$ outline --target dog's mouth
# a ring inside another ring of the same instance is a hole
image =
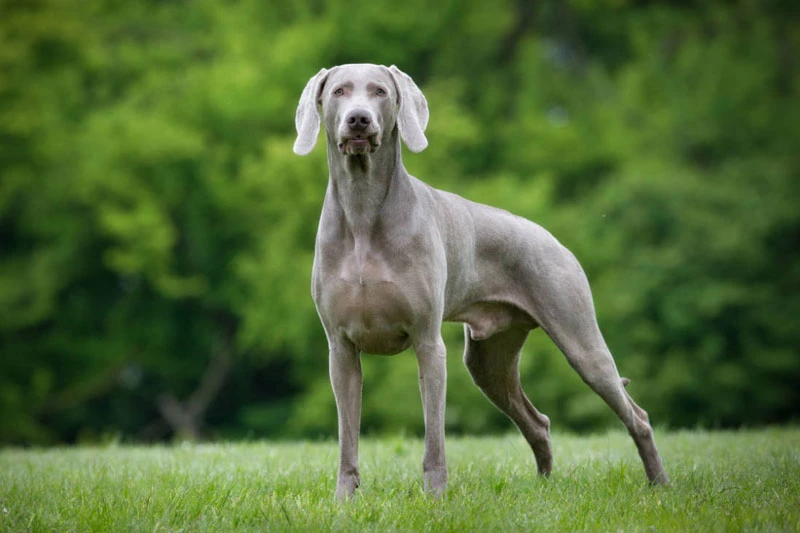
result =
[[[338,144],[339,151],[345,155],[354,155],[370,153],[374,152],[380,145],[376,134],[370,135],[365,135],[357,134],[350,137],[343,138]]]

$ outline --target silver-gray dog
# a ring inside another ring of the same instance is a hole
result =
[[[530,331],[539,326],[550,336],[579,375],[619,416],[636,444],[650,483],[668,483],[647,415],[629,396],[598,327],[588,281],[575,257],[541,226],[499,209],[479,204],[431,187],[408,174],[401,159],[401,139],[413,153],[426,148],[427,101],[412,79],[397,68],[355,63],[322,70],[310,79],[300,98],[296,116],[297,137],[293,151],[306,156],[316,144],[321,121],[325,124],[330,175],[317,235],[312,284],[313,297],[329,343],[330,376],[337,405],[340,454],[336,498],[348,499],[360,484],[358,457],[362,380],[360,353],[393,355],[413,346],[417,356],[425,425],[424,488],[432,494],[442,494],[447,482],[444,436],[446,376],[446,350],[440,332],[442,321],[464,322],[466,342],[464,360],[473,380],[491,401],[514,421],[533,450],[540,475],[550,474],[552,461],[548,417],[537,411],[521,389],[518,368],[519,352]]]

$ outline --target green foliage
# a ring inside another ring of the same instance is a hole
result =
[[[666,4],[617,1],[462,2],[349,5],[343,2],[222,1],[158,2],[0,1],[0,442],[37,443],[99,439],[108,434],[134,439],[162,439],[182,431],[164,422],[165,396],[190,405],[206,372],[224,372],[223,386],[194,419],[205,436],[333,435],[335,409],[327,378],[327,347],[309,293],[314,238],[327,175],[324,146],[305,159],[292,155],[294,109],[305,81],[323,66],[359,60],[398,65],[420,82],[431,108],[428,151],[405,155],[409,170],[431,184],[517,213],[545,225],[580,258],[591,280],[602,328],[633,393],[657,424],[739,426],[796,419],[800,402],[800,330],[794,325],[800,313],[800,214],[796,123],[800,123],[797,8],[787,3],[726,2],[674,8]],[[611,412],[584,386],[542,332],[534,332],[522,356],[521,375],[533,402],[559,426],[585,431],[613,425]],[[420,433],[423,429],[414,358],[410,352],[390,359],[365,359],[364,430]],[[480,394],[461,365],[462,329],[445,327],[449,356],[448,425],[450,432],[491,432],[510,425]]]
[[[584,437],[555,434],[556,467],[549,479],[538,478],[530,451],[519,436],[448,439],[449,485],[442,500],[425,496],[421,486],[422,440],[395,437],[365,438],[361,446],[363,483],[356,498],[344,506],[334,500],[336,449],[335,442],[308,442],[215,444],[139,447],[109,445],[104,447],[0,451],[0,531],[48,530],[147,531],[160,529],[188,531],[638,531],[796,531],[800,526],[800,464],[797,457],[798,429],[770,429],[757,431],[668,433],[657,436],[674,484],[667,489],[648,487],[631,440],[623,431]]]

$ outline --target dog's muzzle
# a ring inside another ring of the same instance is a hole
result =
[[[343,119],[340,129],[340,139],[338,145],[339,150],[342,154],[349,155],[362,154],[374,152],[380,144],[378,138],[378,129],[370,111],[363,108],[354,108],[347,112]]]

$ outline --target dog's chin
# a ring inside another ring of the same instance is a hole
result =
[[[344,155],[361,155],[371,153],[378,149],[379,144],[375,139],[367,138],[355,138],[344,140],[338,143],[339,151]]]

